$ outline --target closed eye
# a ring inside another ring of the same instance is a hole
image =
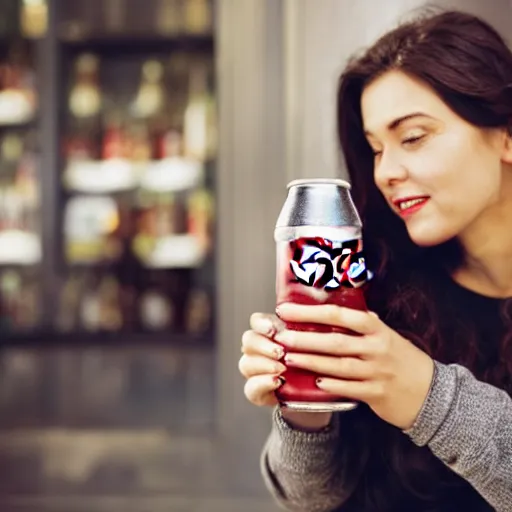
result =
[[[404,145],[409,146],[413,146],[423,141],[426,136],[427,135],[423,134],[422,135],[411,137],[408,138],[403,140],[402,143]]]

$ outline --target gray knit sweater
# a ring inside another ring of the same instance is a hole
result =
[[[465,368],[457,364],[447,365],[436,362],[434,379],[428,396],[413,427],[403,433],[419,446],[428,445],[433,454],[457,474],[469,482],[497,512],[512,512],[512,400],[506,392],[478,380]],[[294,429],[288,425],[276,408],[273,418],[273,426],[262,455],[262,470],[267,486],[284,509],[293,511],[330,512],[342,508],[356,487],[360,474],[343,467],[348,464],[350,449],[349,442],[340,455],[339,439],[343,440],[339,415],[335,415],[329,428],[319,433],[307,433]]]

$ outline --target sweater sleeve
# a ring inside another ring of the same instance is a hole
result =
[[[288,424],[281,414],[279,408],[276,408],[273,415],[273,426],[261,456],[261,466],[264,479],[267,486],[280,506],[286,510],[310,512],[330,512],[339,507],[350,497],[356,486],[362,471],[364,457],[357,457],[357,445],[347,443],[344,449],[339,449],[345,444],[339,442],[343,435],[343,427],[339,412],[333,415],[333,420],[325,430],[318,432],[305,432],[294,428]]]
[[[412,428],[405,432],[417,446],[428,445],[433,454],[460,476],[468,481],[497,512],[510,512],[512,504],[512,400],[506,392],[476,379],[468,369],[456,364],[446,365],[436,362],[434,378],[429,394]]]

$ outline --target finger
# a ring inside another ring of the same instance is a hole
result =
[[[284,328],[284,323],[275,315],[260,313],[255,313],[251,315],[250,322],[251,329],[263,335],[271,338],[278,332]]]
[[[239,361],[239,371],[246,379],[257,375],[269,374],[276,375],[283,373],[286,369],[284,365],[272,359],[260,356],[252,356],[243,355]]]
[[[382,394],[381,387],[377,382],[372,381],[343,380],[324,377],[317,379],[316,384],[322,390],[337,396],[362,402],[369,403],[379,398]]]
[[[274,340],[286,346],[287,351],[291,349],[294,351],[321,354],[327,354],[335,356],[354,356],[361,357],[370,356],[373,352],[374,344],[372,338],[359,336],[354,336],[337,333],[322,333],[303,331],[287,330],[283,330],[275,336]]]
[[[377,316],[366,311],[362,311],[350,308],[342,307],[331,304],[325,305],[303,305],[291,303],[284,303],[279,306],[278,311],[279,317],[283,320],[291,322],[300,322],[315,323],[332,326],[345,328],[364,335],[375,333],[379,327],[380,321]]]
[[[269,375],[260,375],[248,379],[244,387],[244,393],[247,399],[252,403],[259,406],[276,405],[278,401],[274,393],[282,384],[278,377]]]
[[[281,359],[284,355],[284,351],[283,347],[264,336],[252,331],[246,331],[242,337],[242,353],[249,355],[261,355],[277,360]]]
[[[336,377],[342,379],[355,379],[360,380],[369,379],[373,374],[373,364],[368,361],[353,357],[335,357],[314,355],[310,354],[288,353],[285,357],[284,362],[287,367],[299,368],[314,372],[316,374]]]

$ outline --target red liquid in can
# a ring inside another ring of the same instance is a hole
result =
[[[318,237],[316,238],[300,238],[289,241],[277,242],[277,278],[276,283],[277,305],[287,302],[311,305],[330,304],[361,310],[367,310],[363,289],[367,276],[362,253],[362,240],[351,240],[343,242],[334,242]],[[283,375],[286,381],[275,394],[281,402],[317,402],[347,402],[341,398],[325,392],[318,388],[316,384],[317,374],[300,369],[288,368]],[[354,335],[353,331],[323,325],[322,324],[298,323],[286,323],[287,328],[292,330],[316,332],[340,332]]]

